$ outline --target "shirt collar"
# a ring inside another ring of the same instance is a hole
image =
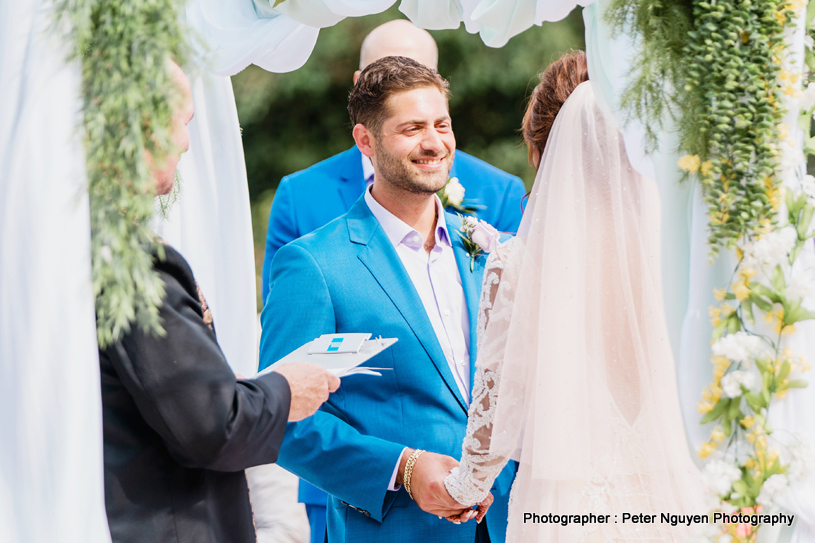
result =
[[[398,218],[376,201],[371,194],[371,190],[369,186],[365,192],[364,199],[369,208],[385,232],[394,247],[403,244],[413,249],[418,249],[422,247],[422,236],[417,231]],[[452,244],[447,229],[444,210],[438,196],[434,195],[434,199],[438,216],[435,234],[436,247],[442,244],[452,247]]]

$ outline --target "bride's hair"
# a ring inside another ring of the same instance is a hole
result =
[[[533,91],[524,116],[522,127],[523,136],[529,150],[530,160],[535,150],[542,156],[552,126],[558,113],[565,102],[578,85],[589,79],[586,55],[584,51],[570,51],[549,65],[544,72],[540,74],[540,82]]]

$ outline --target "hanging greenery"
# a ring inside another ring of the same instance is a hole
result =
[[[180,4],[174,0],[57,0],[55,11],[59,27],[66,23],[71,30],[74,45],[73,56],[82,59],[83,118],[90,204],[93,290],[96,300],[97,334],[100,347],[104,347],[119,339],[134,324],[154,334],[164,334],[157,311],[164,294],[163,284],[152,267],[152,253],[161,253],[161,247],[155,243],[147,227],[153,212],[154,187],[147,160],[149,154],[159,164],[168,146],[172,112],[178,91],[165,64],[170,57],[181,63],[184,49],[179,17]]]
[[[815,236],[811,226],[815,207],[815,178],[803,175],[798,166],[803,155],[791,135],[794,129],[783,122],[787,105],[802,109],[800,126],[806,131],[808,151],[815,152],[815,141],[808,138],[815,101],[815,86],[802,92],[802,81],[810,77],[789,57],[788,40],[806,5],[806,0],[614,0],[607,15],[615,26],[640,36],[642,52],[634,66],[632,82],[623,99],[623,107],[647,124],[651,146],[666,120],[679,128],[681,156],[677,164],[686,174],[697,178],[709,210],[709,244],[713,258],[721,248],[735,251],[738,262],[730,282],[714,292],[719,303],[711,307],[713,382],[706,388],[698,407],[703,424],[716,423],[709,439],[698,453],[701,458],[711,457],[702,474],[724,510],[759,514],[795,480],[805,477],[812,452],[800,440],[781,444],[773,440],[768,416],[773,404],[790,390],[808,386],[802,375],[810,369],[810,362],[787,346],[799,322],[815,318],[802,304],[805,297],[814,294],[812,272],[815,258],[799,259],[805,242]],[[757,525],[724,525],[712,538],[744,543],[756,541]],[[815,59],[808,52],[808,65],[815,69]],[[791,188],[803,184],[804,191]]]

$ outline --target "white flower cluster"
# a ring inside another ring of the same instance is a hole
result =
[[[741,470],[729,462],[722,460],[711,460],[704,468],[702,474],[703,481],[710,492],[718,496],[723,495],[731,491],[733,483],[737,481],[741,478]]]
[[[761,491],[756,500],[758,503],[767,507],[774,505],[775,501],[787,488],[789,484],[789,480],[785,474],[776,474],[768,478],[761,487]]]
[[[798,257],[802,260],[803,267],[794,270],[787,282],[786,294],[787,300],[792,300],[803,299],[812,295],[815,291],[813,272],[815,271],[815,263],[810,264],[806,262],[814,258],[815,256],[809,254],[802,257]]]
[[[803,191],[809,198],[811,203],[815,196],[815,176],[808,174],[804,176],[804,177],[801,183],[801,187]],[[814,83],[809,86],[815,86],[815,83]]]
[[[721,378],[721,385],[724,395],[730,398],[735,398],[742,395],[742,386],[749,390],[753,390],[756,386],[758,382],[757,376],[752,372],[742,370],[738,370],[729,373]]]
[[[782,228],[778,228],[764,235],[760,239],[743,243],[741,247],[744,253],[743,266],[760,270],[771,277],[772,271],[779,263],[784,267],[788,262],[789,254],[793,250],[798,237],[796,229],[789,225]]]
[[[802,111],[808,111],[815,107],[815,83],[810,83],[802,93],[800,99],[800,104]]]
[[[733,334],[729,334],[719,339],[713,344],[712,349],[713,354],[717,356],[723,356],[734,362],[748,365],[752,359],[772,355],[767,344],[758,336],[742,331]]]
[[[465,188],[460,183],[457,177],[452,177],[445,186],[444,190],[444,194],[449,204],[455,206],[461,205],[463,201],[465,193]]]
[[[794,481],[805,481],[815,470],[815,450],[799,437],[796,443],[788,448],[791,456],[787,472],[788,477]]]

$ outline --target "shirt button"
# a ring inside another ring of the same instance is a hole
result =
[[[465,365],[465,361],[461,360],[463,361],[459,361],[459,365],[462,367],[466,366]]]
[[[448,317],[449,317],[451,312],[449,311],[451,310],[445,310],[444,313],[445,316]]]

